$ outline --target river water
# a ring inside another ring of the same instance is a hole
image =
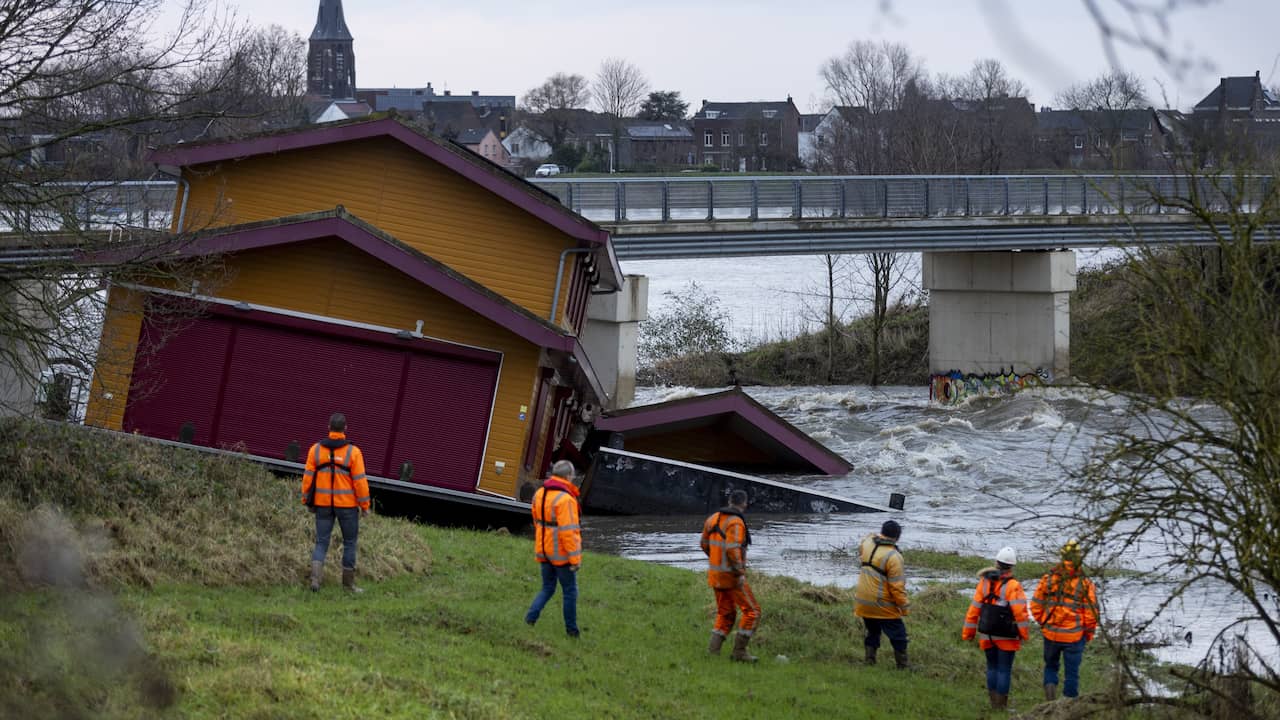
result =
[[[929,580],[972,582],[973,576],[929,573],[911,569],[911,549],[921,548],[990,557],[1004,545],[1015,547],[1020,558],[1047,560],[1072,532],[1061,524],[1028,520],[1062,481],[1117,424],[1128,422],[1122,401],[1110,396],[1056,388],[1033,388],[1011,396],[977,398],[952,408],[931,404],[925,387],[816,387],[746,388],[750,395],[850,461],[855,469],[845,477],[786,478],[792,482],[846,497],[886,504],[892,491],[907,495],[902,512],[841,515],[775,516],[748,516],[754,541],[748,557],[753,570],[846,589],[857,581],[857,561],[849,555],[860,539],[891,517],[901,523],[910,587],[916,589]],[[590,549],[696,570],[706,569],[699,545],[702,517],[630,517],[585,517],[586,543]],[[1159,652],[1165,659],[1193,663],[1205,655],[1214,632],[1245,612],[1243,604],[1209,592],[1193,594],[1153,627],[1152,640],[1175,639]],[[1122,577],[1105,579],[1101,591],[1106,617],[1145,620],[1169,593]],[[636,405],[710,390],[640,388]],[[1151,560],[1138,551],[1125,559],[1131,569],[1142,569]],[[1274,650],[1264,637],[1252,632],[1249,637]],[[1022,578],[1029,591],[1037,578]]]

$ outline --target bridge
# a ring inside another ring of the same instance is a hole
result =
[[[930,298],[930,364],[935,394],[953,400],[971,387],[1048,380],[1069,375],[1069,298],[1077,283],[1074,249],[1132,243],[1212,244],[1216,233],[1185,211],[1156,200],[1195,197],[1203,208],[1252,212],[1274,190],[1272,177],[1221,178],[1217,182],[1172,175],[855,176],[683,176],[667,177],[537,178],[533,182],[568,207],[610,230],[620,260],[663,259],[758,255],[922,252],[922,283]],[[0,271],[74,251],[75,238],[112,241],[122,228],[165,228],[180,209],[177,184],[161,181],[41,187],[14,209],[0,206]],[[634,347],[634,323],[644,317],[645,280],[637,277],[628,292],[603,297],[589,309],[592,319],[630,330],[630,344],[610,335],[601,353],[618,346],[617,368],[636,362],[623,347]],[[66,239],[31,248],[32,231]],[[37,191],[51,195],[50,202],[39,202]]]
[[[1226,210],[1237,195],[1251,204],[1271,190],[1271,177],[1252,176],[1239,189],[1229,177],[1216,186],[1205,179],[1171,175],[860,176],[719,176],[709,177],[535,178],[533,182],[579,214],[610,229],[619,259],[664,259],[756,255],[955,251],[1030,250],[1095,247],[1111,244],[1118,238],[1140,238],[1145,243],[1212,243],[1212,232],[1192,223],[1189,214],[1160,203],[1155,199],[1195,196],[1212,209]]]

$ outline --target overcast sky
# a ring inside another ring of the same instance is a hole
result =
[[[815,111],[825,95],[818,68],[856,39],[900,41],[924,60],[929,73],[962,74],[979,57],[999,58],[1028,86],[1036,106],[1051,105],[1056,91],[1108,69],[1102,37],[1083,0],[790,0],[543,0],[471,2],[427,0],[344,0],[345,17],[353,35],[359,87],[432,85],[438,90],[521,95],[559,70],[592,76],[604,58],[621,57],[642,68],[654,89],[678,89],[694,109],[702,99],[728,101],[793,98],[802,112]],[[1259,70],[1266,85],[1280,85],[1280,0],[1182,0],[1193,5],[1172,11],[1164,47],[1193,64],[1180,80],[1152,53],[1119,44],[1120,64],[1142,76],[1153,96],[1167,95],[1171,105],[1188,110],[1225,75],[1250,75]],[[319,0],[239,0],[241,17],[255,24],[278,24],[307,36],[314,25]],[[1115,0],[1095,1],[1120,26],[1132,31],[1134,24],[1120,13]],[[1149,26],[1153,37],[1162,38],[1159,27]],[[1142,4],[1163,5],[1166,0],[1143,0]]]

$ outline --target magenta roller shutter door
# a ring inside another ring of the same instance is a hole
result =
[[[227,344],[234,328],[231,324],[203,318],[182,318],[166,313],[148,313],[143,320],[122,427],[124,431],[169,440],[178,440],[181,426],[190,422],[195,431],[192,443],[204,445],[212,444],[215,414]]]
[[[472,491],[477,487],[499,366],[493,363],[457,358],[415,354],[410,363],[394,450],[394,463],[398,467],[405,461],[413,462],[413,481],[457,490]]]
[[[185,421],[194,424],[196,444],[239,449],[254,455],[284,459],[290,442],[297,442],[302,453],[325,434],[330,413],[342,412],[347,416],[349,438],[363,449],[369,474],[396,478],[404,461],[413,462],[415,482],[470,491],[477,486],[501,359],[499,354],[436,344],[435,349],[396,341],[343,336],[350,329],[255,311],[242,317],[223,311],[177,324],[145,318],[123,429],[174,440]]]

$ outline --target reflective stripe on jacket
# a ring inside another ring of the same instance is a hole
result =
[[[856,616],[875,619],[895,619],[909,614],[909,602],[905,587],[905,579],[903,557],[894,540],[883,535],[871,534],[862,540],[859,556],[862,564],[854,595],[854,612]]]
[[[1091,639],[1096,630],[1098,622],[1096,588],[1092,581],[1079,575],[1071,561],[1064,561],[1041,578],[1031,602],[1031,613],[1040,626],[1045,639],[1065,643],[1074,643],[1083,638]]]
[[[1030,618],[1027,598],[1021,584],[1011,574],[999,575],[995,569],[987,569],[982,572],[969,609],[966,614],[962,635],[962,639],[969,640],[976,636],[980,642],[980,647],[985,650],[993,645],[1003,650],[1014,651],[1020,649],[1022,640],[1028,639]],[[976,632],[983,602],[993,589],[998,603],[1007,603],[1012,610],[1019,637],[1015,638],[996,637]]]
[[[535,558],[540,563],[549,563],[555,566],[580,565],[582,551],[578,500],[579,490],[563,478],[552,475],[535,494],[531,502],[532,512],[535,529]]]
[[[737,587],[745,574],[746,562],[746,548],[749,541],[745,521],[739,515],[722,510],[715,513],[706,519],[701,536],[700,545],[703,551],[708,557],[708,567],[707,580],[709,586],[716,589],[729,589]]]
[[[315,507],[360,508],[368,510],[370,506],[370,495],[362,453],[356,445],[349,443],[342,444],[345,440],[345,433],[330,432],[328,440],[314,444],[308,453],[301,486],[301,502],[305,505],[314,485],[314,498],[312,503]]]

